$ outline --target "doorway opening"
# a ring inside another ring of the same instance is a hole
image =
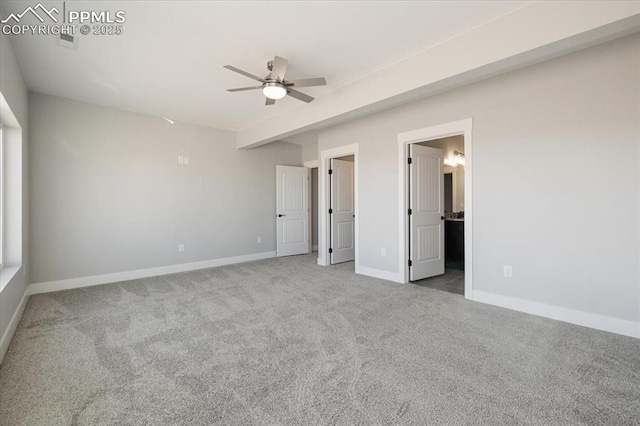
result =
[[[440,176],[433,179],[426,178],[427,185],[414,181],[424,177],[424,167],[417,173],[412,173],[412,167],[420,167],[419,162],[424,156],[416,154],[415,162],[409,165],[409,205],[416,211],[416,215],[409,215],[410,260],[419,259],[425,254],[418,253],[425,250],[433,250],[435,243],[441,246],[437,251],[439,255],[435,262],[444,269],[426,271],[416,274],[410,268],[410,279],[414,284],[464,296],[464,162],[464,135],[456,135],[413,144],[435,149],[438,160],[437,168]],[[417,191],[427,192],[436,189],[438,194],[434,199],[435,203],[431,207],[438,211],[434,223],[440,232],[423,232],[415,227],[412,218],[420,216],[421,203],[424,210],[424,202],[419,202],[425,195]],[[427,239],[431,236],[439,240],[434,242],[420,241],[416,245],[413,239]],[[416,150],[410,147],[410,153]],[[432,251],[432,256],[437,253]]]
[[[310,231],[309,231],[311,238],[311,252],[318,253],[319,223],[319,160],[304,161],[304,166],[309,169],[310,181],[310,196],[311,210]]]
[[[318,166],[311,168],[311,224],[312,228],[311,232],[312,242],[312,252],[318,252],[318,184]]]
[[[331,265],[351,262],[355,262],[355,224],[354,173],[355,159],[353,154],[329,159],[330,165],[328,177],[329,181],[329,232],[330,236],[329,259]]]
[[[398,134],[400,201],[400,272],[404,282],[411,282],[463,295],[468,299],[473,299],[472,282],[472,167],[471,158],[472,118]]]
[[[353,144],[332,149],[321,151],[318,174],[319,190],[319,209],[318,222],[319,226],[318,241],[318,264],[323,266],[338,265],[342,268],[353,268],[357,273],[359,264],[358,241],[358,222],[357,218],[358,206],[358,144]]]

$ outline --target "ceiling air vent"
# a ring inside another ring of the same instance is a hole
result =
[[[75,50],[77,50],[78,37],[76,37],[70,34],[66,33],[61,33],[56,39],[56,44],[63,47]]]

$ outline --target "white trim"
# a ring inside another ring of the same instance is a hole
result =
[[[13,337],[17,328],[27,303],[28,299],[30,295],[30,288],[28,287],[24,290],[23,296],[10,321],[5,331],[0,340],[0,363],[1,363]]]
[[[473,300],[479,302],[526,313],[574,324],[631,337],[640,338],[640,323],[583,311],[510,297],[476,290],[473,294]]]
[[[309,160],[311,161],[306,161],[302,164],[306,167],[310,169],[318,168],[319,166],[319,160]],[[312,197],[313,186],[311,183],[311,172],[309,175],[310,186],[309,195],[309,200],[310,206],[312,203],[311,201]],[[312,233],[312,218],[313,212],[311,212],[311,216],[309,221],[310,223],[310,230],[309,235],[313,234]],[[318,251],[318,245],[316,244],[317,245],[312,245],[311,250],[311,252]]]
[[[321,151],[320,154],[320,162],[318,170],[318,202],[319,206],[318,227],[318,265],[325,266],[329,266],[330,264],[328,249],[328,243],[330,239],[328,221],[328,204],[329,192],[328,177],[329,163],[330,159],[350,155],[354,155],[354,187],[355,209],[355,269],[358,270],[360,266],[359,249],[359,191],[358,187],[359,175],[359,161],[358,157],[359,143],[347,145]]]
[[[122,272],[93,276],[68,279],[48,282],[34,283],[29,286],[30,294],[38,294],[70,289],[85,287],[150,277],[215,267],[276,257],[275,251],[260,253],[196,262]]]
[[[408,196],[407,173],[408,144],[422,142],[463,134],[464,137],[465,155],[465,222],[464,226],[465,244],[465,298],[473,300],[473,235],[472,228],[473,220],[472,209],[473,205],[472,200],[472,137],[473,119],[470,118],[397,134],[398,146],[398,160],[399,228],[399,269],[402,282],[407,283],[409,278],[408,262],[408,239],[407,206]]]
[[[386,271],[378,269],[356,265],[355,269],[355,273],[385,280],[391,281],[397,283],[404,284],[403,277],[401,273],[393,272]]]
[[[311,169],[305,166],[306,167],[307,183],[307,221],[308,225],[307,234],[308,241],[307,248],[307,254],[311,254],[313,250],[312,245],[312,209],[312,182]]]

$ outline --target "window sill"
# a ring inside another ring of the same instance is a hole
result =
[[[16,267],[6,267],[0,270],[0,292],[2,292],[7,284],[17,275],[21,268],[20,265]]]

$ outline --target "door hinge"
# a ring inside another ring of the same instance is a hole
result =
[[[332,214],[333,213],[333,209],[331,207],[329,210],[329,214]]]
[[[330,254],[333,253],[333,249],[331,248],[329,248],[329,252]]]
[[[410,156],[408,159],[408,164],[412,164],[412,159]]]
[[[412,262],[410,259],[408,262],[408,266],[411,267],[412,266]]]
[[[332,175],[333,171],[332,169],[329,169],[328,173],[330,174],[328,175]]]
[[[410,207],[408,210],[408,215],[412,215],[412,210]]]

